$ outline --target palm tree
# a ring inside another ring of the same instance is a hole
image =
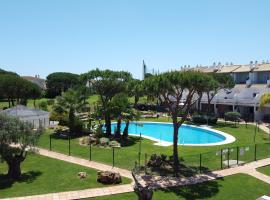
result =
[[[84,95],[80,93],[80,92],[73,89],[69,89],[67,92],[63,93],[62,94],[62,95],[56,98],[56,104],[54,108],[55,111],[60,110],[61,110],[67,113],[68,115],[68,123],[70,130],[71,134],[75,132],[74,127],[75,129],[75,121],[76,119],[75,114],[76,112],[80,112],[87,104],[88,103],[83,100],[85,99]]]
[[[260,98],[260,108],[264,107],[266,104],[270,104],[270,93],[267,93],[263,94]]]

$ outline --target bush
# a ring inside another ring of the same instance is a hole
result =
[[[74,122],[73,126],[74,134],[79,135],[82,133],[84,124],[83,123],[77,116],[74,121]]]
[[[54,105],[54,99],[48,99],[47,102],[48,105],[50,106]]]
[[[219,119],[215,116],[208,116],[208,123],[211,124],[216,124],[218,120]]]
[[[231,121],[235,121],[233,122],[238,121],[239,121],[241,117],[241,114],[237,112],[228,112],[226,113],[225,114],[225,120]]]
[[[90,137],[89,136],[85,136],[79,139],[79,143],[82,145],[89,145],[90,143]]]
[[[64,126],[58,125],[54,130],[55,137],[56,136],[60,138],[68,138],[69,134],[69,130],[70,131],[68,127],[66,126]]]
[[[196,124],[216,124],[218,119],[216,116],[204,115],[202,115],[196,114],[192,116],[192,122]]]
[[[41,109],[45,111],[48,111],[48,105],[46,101],[42,101],[38,103],[38,104],[39,109]]]
[[[63,113],[59,114],[55,112],[52,112],[50,115],[50,121],[59,121],[59,125],[67,126],[68,124],[68,117],[67,113]]]
[[[192,118],[192,122],[196,124],[206,124],[207,123],[207,119],[202,115],[193,115]]]

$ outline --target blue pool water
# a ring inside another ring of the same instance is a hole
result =
[[[206,130],[198,127],[183,125],[179,128],[178,144],[208,144],[220,142],[225,141],[226,137],[210,130]],[[139,135],[141,132],[142,136],[147,136],[159,141],[173,142],[173,125],[168,123],[157,123],[145,122],[141,122],[137,126],[135,122],[131,122],[129,125],[129,134]],[[125,127],[125,123],[121,123],[121,131],[122,133]],[[116,128],[116,123],[112,123],[112,130],[113,132]]]

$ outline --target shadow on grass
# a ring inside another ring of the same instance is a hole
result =
[[[0,189],[5,189],[11,187],[15,182],[22,183],[31,183],[38,177],[43,173],[39,171],[28,171],[30,172],[23,173],[19,179],[17,180],[12,179],[10,178],[6,175],[0,174]]]
[[[127,141],[122,141],[122,147],[126,147],[135,145],[135,144],[139,143],[140,139],[139,137],[133,136],[129,136]],[[143,138],[142,139],[143,141]]]
[[[151,162],[151,156],[146,168],[143,166],[137,166],[136,170],[141,172],[142,171],[149,175],[154,175],[172,177],[176,176],[182,178],[186,178],[195,176],[201,173],[206,173],[212,176],[215,174],[211,174],[211,170],[208,168],[204,166],[185,164],[185,161],[183,157],[179,158],[179,166],[177,174],[175,172],[173,165],[173,160],[169,158],[170,159],[161,160],[158,156],[156,160],[157,161],[153,160]]]
[[[182,197],[189,200],[202,199],[209,198],[214,196],[219,192],[219,188],[220,186],[217,180],[213,180],[211,181],[207,181],[205,182],[192,185],[181,186],[179,187],[175,187],[160,189],[159,190],[164,192],[165,193],[173,193],[180,198],[181,197]]]

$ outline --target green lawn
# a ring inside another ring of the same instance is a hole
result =
[[[27,106],[31,108],[35,108],[34,104],[34,100],[33,99],[29,99],[27,103]],[[36,108],[38,108],[38,104],[43,101],[47,101],[49,99],[45,98],[43,98],[35,100]],[[0,102],[0,109],[5,108],[3,107],[8,107],[8,105],[9,107],[8,102]],[[48,105],[48,110],[50,111],[52,110],[51,106]]]
[[[254,133],[254,126],[250,125],[246,128],[245,125],[238,125],[236,128],[232,125],[225,125],[222,123],[218,123],[218,125],[214,126],[215,129],[223,131],[232,135],[236,138],[235,142],[231,144],[219,146],[200,147],[190,146],[179,146],[179,155],[184,158],[183,162],[186,162],[190,165],[199,165],[199,154],[204,153],[202,156],[202,165],[211,169],[215,169],[220,167],[220,156],[215,154],[222,148],[241,146],[250,146],[248,150],[240,159],[246,161],[250,161],[254,160],[254,145],[253,141]],[[115,150],[115,165],[123,168],[132,169],[134,166],[134,162],[138,160],[139,141],[139,137],[130,137],[129,145]],[[146,139],[142,139],[142,157],[141,159],[144,163],[144,156],[146,152],[149,155],[153,153],[171,155],[172,153],[172,146],[167,147],[155,146],[153,141]],[[94,146],[92,149],[92,159],[96,161],[112,165],[112,149],[108,148],[99,148]],[[89,159],[89,147],[79,145],[78,139],[71,139],[71,155]],[[68,140],[60,139],[52,139],[52,150],[68,154]],[[257,145],[257,152],[258,156],[257,159],[263,158],[270,155],[270,145],[263,145]],[[256,137],[256,143],[260,144],[269,142],[269,136],[261,130]],[[46,133],[42,135],[38,145],[44,148],[49,148],[49,130]],[[236,147],[230,155],[230,159],[236,159]]]
[[[96,170],[54,159],[38,155],[29,155],[26,159],[22,164],[22,170],[23,174],[21,179],[15,182],[7,179],[6,175],[7,167],[4,163],[0,163],[0,198],[31,195],[37,194],[41,194],[57,192],[64,191],[84,189],[89,188],[103,187],[107,185],[100,184],[96,180],[97,176],[97,172]],[[87,179],[79,179],[76,174],[81,171],[87,172]],[[131,181],[128,179],[123,177],[123,183],[128,183]]]
[[[187,199],[191,200],[198,199],[221,200],[253,200],[258,198],[263,195],[270,195],[269,185],[255,178],[248,175],[240,174],[236,174],[238,175],[229,176],[222,179],[207,182],[200,184],[189,186],[168,189],[158,190],[154,192],[153,200],[162,200],[166,199],[171,200]],[[137,200],[137,197],[135,193],[127,193],[125,194],[115,195],[93,198],[88,199],[90,200]]]
[[[256,171],[258,171],[269,176],[270,176],[270,165],[266,166],[256,169],[258,170]]]

